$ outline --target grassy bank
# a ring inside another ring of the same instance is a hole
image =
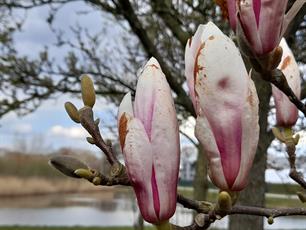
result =
[[[14,227],[8,226],[2,226],[4,227],[0,227],[0,230],[133,230],[133,228],[131,227],[26,227],[18,226]],[[147,227],[144,229],[148,230],[153,229],[152,227],[150,228]]]

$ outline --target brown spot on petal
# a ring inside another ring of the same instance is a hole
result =
[[[188,41],[189,47],[190,47],[192,43],[192,38],[194,37],[190,37],[189,42]]]
[[[247,101],[251,107],[252,106],[254,105],[253,95],[251,90],[249,88],[249,94],[247,98]]]
[[[209,40],[213,40],[215,37],[212,35],[208,37]]]
[[[284,60],[281,67],[281,70],[284,70],[291,62],[291,57],[289,56],[287,56]]]
[[[153,67],[155,67],[153,68],[159,69],[159,67],[157,65],[153,64],[152,64],[148,66]]]
[[[119,138],[122,151],[123,150],[125,143],[126,136],[128,132],[127,127],[128,118],[126,117],[126,113],[123,113],[120,118],[119,123]]]
[[[198,72],[204,68],[199,65],[198,64],[198,60],[200,53],[201,55],[201,50],[205,47],[205,43],[202,43],[197,51],[194,65],[194,82],[196,82],[196,77]]]
[[[217,83],[219,88],[222,89],[224,89],[228,87],[229,83],[229,78],[227,77],[226,77],[222,78],[222,79],[217,82],[219,83]]]

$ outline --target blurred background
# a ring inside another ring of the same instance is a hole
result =
[[[86,142],[87,132],[69,119],[64,109],[64,102],[70,101],[80,108],[80,76],[86,72],[93,78],[97,92],[97,102],[94,109],[96,116],[100,118],[100,128],[104,138],[111,141],[118,156],[122,161],[122,155],[118,146],[116,122],[117,106],[125,93],[129,91],[134,94],[137,72],[150,56],[155,56],[161,64],[164,71],[169,78],[175,80],[171,84],[180,122],[181,142],[181,158],[179,192],[189,197],[204,200],[215,201],[218,190],[207,179],[205,162],[199,145],[193,134],[195,121],[191,104],[185,91],[187,87],[184,78],[184,46],[199,24],[212,20],[229,36],[233,36],[221,8],[212,1],[144,1],[43,0],[21,1],[0,0],[0,229],[15,229],[13,226],[20,226],[16,229],[37,229],[41,226],[81,227],[86,229],[90,227],[114,229],[143,228],[135,198],[131,188],[121,187],[96,187],[85,181],[65,177],[47,164],[50,157],[57,155],[72,155],[87,162],[91,167],[107,174],[109,167],[108,162],[99,150]],[[275,124],[273,100],[270,100],[270,94],[263,95],[269,103],[268,112],[261,111],[261,115],[267,122],[262,123],[264,144],[256,159],[254,172],[251,176],[249,195],[242,195],[241,202],[270,207],[306,207],[294,194],[301,189],[288,177],[289,167],[284,146],[271,137],[271,127]],[[244,224],[251,229],[306,229],[306,217],[292,217],[276,218],[274,225],[269,225],[260,218],[237,220],[226,217],[212,225],[212,229],[238,229],[234,223],[238,223],[242,229],[248,229]],[[306,23],[305,5],[286,36],[300,66],[301,76],[305,79],[305,47]],[[306,176],[306,136],[304,131],[305,121],[302,115],[294,129],[302,136],[297,149],[297,166]],[[177,211],[170,222],[183,226],[191,224],[193,219],[193,212],[178,205]],[[253,221],[262,221],[262,225],[254,228]],[[306,91],[303,87],[302,98],[306,97]],[[290,5],[295,1],[288,1]]]

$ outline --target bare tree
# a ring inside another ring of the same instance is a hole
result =
[[[0,19],[2,24],[0,34],[0,90],[5,96],[0,102],[0,117],[11,111],[15,111],[21,114],[32,112],[45,100],[63,93],[75,94],[79,93],[79,76],[84,73],[88,73],[92,76],[97,87],[97,93],[117,105],[125,91],[134,91],[136,82],[136,73],[142,62],[150,56],[154,56],[159,62],[175,95],[175,101],[180,120],[195,115],[191,102],[183,87],[185,82],[184,71],[184,48],[188,38],[193,34],[199,24],[212,20],[226,33],[230,35],[230,29],[222,13],[213,0],[201,1],[169,1],[153,0],[149,1],[123,0],[82,0],[94,10],[104,12],[109,15],[129,33],[125,43],[127,53],[120,63],[121,68],[114,68],[113,62],[108,61],[109,53],[102,55],[101,46],[103,39],[108,39],[102,34],[90,34],[87,30],[76,25],[73,29],[77,42],[66,40],[60,30],[53,28],[58,40],[57,46],[70,46],[70,51],[66,56],[65,65],[58,66],[50,59],[48,49],[41,51],[39,58],[35,60],[19,55],[12,40],[12,33],[20,27],[20,22],[6,24],[7,18],[11,18],[15,9],[29,10],[46,5],[50,6],[50,13],[48,20],[51,26],[56,13],[64,5],[76,2],[72,0],[47,0],[17,1],[1,0],[0,8],[4,15]],[[240,204],[254,204],[264,206],[265,181],[264,175],[266,164],[267,149],[273,139],[272,133],[268,130],[268,123],[267,119],[270,108],[269,104],[271,93],[271,85],[260,80],[258,76],[253,76],[255,81],[260,101],[260,134],[259,145],[253,168],[249,185],[240,198]],[[299,62],[305,63],[305,28],[306,24],[305,5],[290,27],[287,36]],[[260,226],[256,229],[263,229],[262,217],[254,216],[247,218],[239,216],[231,222],[231,229],[237,229],[238,224],[248,230],[248,226]],[[201,200],[205,198],[205,181],[195,183],[199,194],[195,198]],[[197,179],[205,178],[203,166],[199,164],[203,160],[199,161]],[[304,85],[302,92],[302,98],[306,97],[306,90]],[[290,5],[295,1],[290,1]],[[252,201],[248,198],[252,196]]]

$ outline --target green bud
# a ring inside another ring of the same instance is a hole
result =
[[[298,135],[297,133],[294,138],[293,137],[295,145],[297,145],[299,141],[300,137],[299,133]]]
[[[81,178],[87,179],[88,180],[92,180],[94,176],[92,172],[88,169],[80,168],[78,170],[77,168],[74,172],[75,174]]]
[[[54,156],[56,157],[52,157],[49,161],[49,164],[58,170],[62,173],[70,177],[79,178],[81,178],[73,172],[78,168],[88,169],[88,166],[86,164],[79,160],[73,157],[69,156]]]
[[[91,137],[86,137],[87,142],[91,144],[95,144],[95,142],[93,138]]]
[[[76,107],[70,102],[66,102],[65,105],[65,109],[67,113],[72,120],[77,123],[80,123],[80,119],[78,111]]]
[[[272,225],[274,222],[274,218],[271,216],[270,215],[267,221],[269,225]]]
[[[85,106],[91,107],[92,108],[94,106],[96,98],[95,93],[94,86],[92,81],[90,77],[86,75],[83,75],[81,79],[81,84],[82,98]]]
[[[124,169],[123,165],[119,163],[116,163],[112,165],[110,171],[110,176],[115,177],[121,175],[121,173],[122,173]]]
[[[269,63],[269,67],[267,67],[271,70],[276,69],[281,61],[282,55],[283,55],[283,51],[281,46],[279,46],[275,48],[270,58]]]
[[[91,182],[95,185],[100,185],[101,183],[101,178],[99,177],[94,177],[93,181]]]
[[[272,131],[274,135],[276,139],[277,138],[279,141],[284,143],[286,140],[283,134],[279,129],[280,128],[274,127],[273,126]]]
[[[218,206],[221,211],[223,211],[227,212],[231,210],[232,206],[232,201],[231,197],[229,193],[225,191],[223,191],[218,194]]]

